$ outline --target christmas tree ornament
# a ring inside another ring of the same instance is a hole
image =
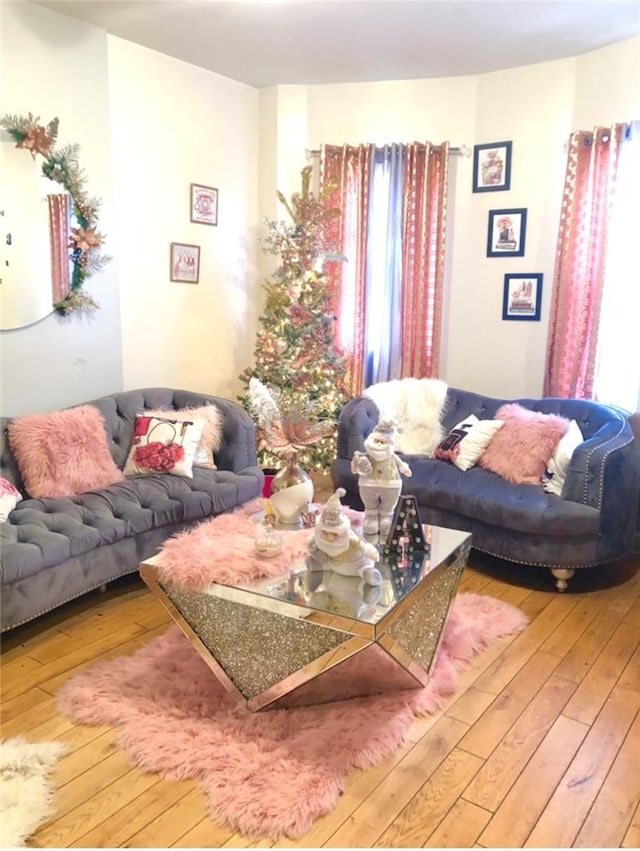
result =
[[[316,413],[312,404],[301,400],[295,408],[289,402],[287,411],[280,392],[272,391],[253,376],[249,383],[248,407],[259,427],[261,439],[273,454],[286,460],[293,454],[297,457],[300,452],[313,446],[334,428],[334,423],[326,420],[315,421]]]

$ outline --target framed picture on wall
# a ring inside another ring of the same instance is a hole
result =
[[[511,140],[474,146],[473,175],[473,193],[486,192],[504,191],[510,189],[511,170],[512,144]]]
[[[199,280],[200,246],[174,242],[170,244],[170,280],[176,282],[192,283],[197,284]]]
[[[542,273],[519,273],[515,274],[506,274],[504,280],[503,307],[502,320],[536,321],[540,320],[543,279]]]
[[[487,257],[524,257],[526,230],[527,208],[515,208],[513,209],[490,210],[488,220]]]
[[[218,189],[194,183],[190,183],[190,218],[191,222],[217,226],[218,222]]]

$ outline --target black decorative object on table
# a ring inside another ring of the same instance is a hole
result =
[[[430,546],[425,537],[423,527],[419,516],[416,496],[401,495],[396,506],[392,523],[386,541],[381,548],[384,559],[389,566],[392,581],[395,591],[403,595],[416,585],[424,573],[424,562],[430,555]]]
[[[430,552],[419,551],[414,553],[409,557],[402,553],[390,553],[385,556],[385,560],[389,567],[392,583],[395,591],[401,597],[405,596],[412,588],[416,586],[424,574],[425,560],[430,559]]]
[[[412,558],[415,553],[427,553],[429,548],[419,516],[416,496],[401,495],[396,506],[393,519],[386,542],[382,547],[383,555],[388,556],[394,556],[402,554]]]

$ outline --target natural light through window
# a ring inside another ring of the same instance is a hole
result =
[[[388,202],[390,175],[389,168],[377,167],[373,173],[369,214],[370,218],[368,239],[369,269],[367,284],[367,349],[366,356],[372,372],[377,372],[384,327],[388,324],[388,289],[386,281],[387,267]]]
[[[620,406],[632,411],[640,410],[640,240],[638,231],[640,183],[640,122],[636,121],[632,123],[632,137],[622,143],[616,191],[613,207],[606,266],[600,327],[596,381],[596,397],[599,401]]]

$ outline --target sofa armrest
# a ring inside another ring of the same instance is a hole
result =
[[[562,496],[566,499],[592,506],[600,511],[598,552],[600,560],[605,560],[608,554],[632,550],[640,487],[640,451],[627,418],[622,414],[619,422],[610,422],[600,428],[593,437],[582,444],[574,451]]]
[[[620,459],[628,461],[632,468],[636,468],[635,458],[634,435],[628,422],[622,415],[619,421],[606,423],[589,439],[580,444],[573,453],[562,496],[572,501],[584,503],[600,510],[602,506],[608,466],[619,464]]]
[[[230,400],[215,397],[211,397],[211,401],[215,403],[224,413],[223,437],[221,445],[216,457],[218,468],[240,473],[244,469],[257,466],[257,437],[255,424],[245,409],[240,405]]]
[[[26,490],[16,461],[10,448],[8,440],[7,431],[11,418],[7,417],[0,417],[0,477],[6,478],[9,481],[23,494]]]
[[[364,451],[364,441],[379,420],[379,411],[375,403],[364,397],[358,397],[348,401],[341,411],[338,423],[338,434],[337,457],[350,460],[357,450]]]
[[[216,454],[216,463],[219,469],[227,470],[237,473],[247,468],[257,466],[257,437],[255,424],[246,410],[237,402],[221,397],[199,393],[192,391],[175,391],[173,403],[177,408],[194,407],[207,403],[213,403],[221,410],[224,416],[222,440],[220,448]]]

